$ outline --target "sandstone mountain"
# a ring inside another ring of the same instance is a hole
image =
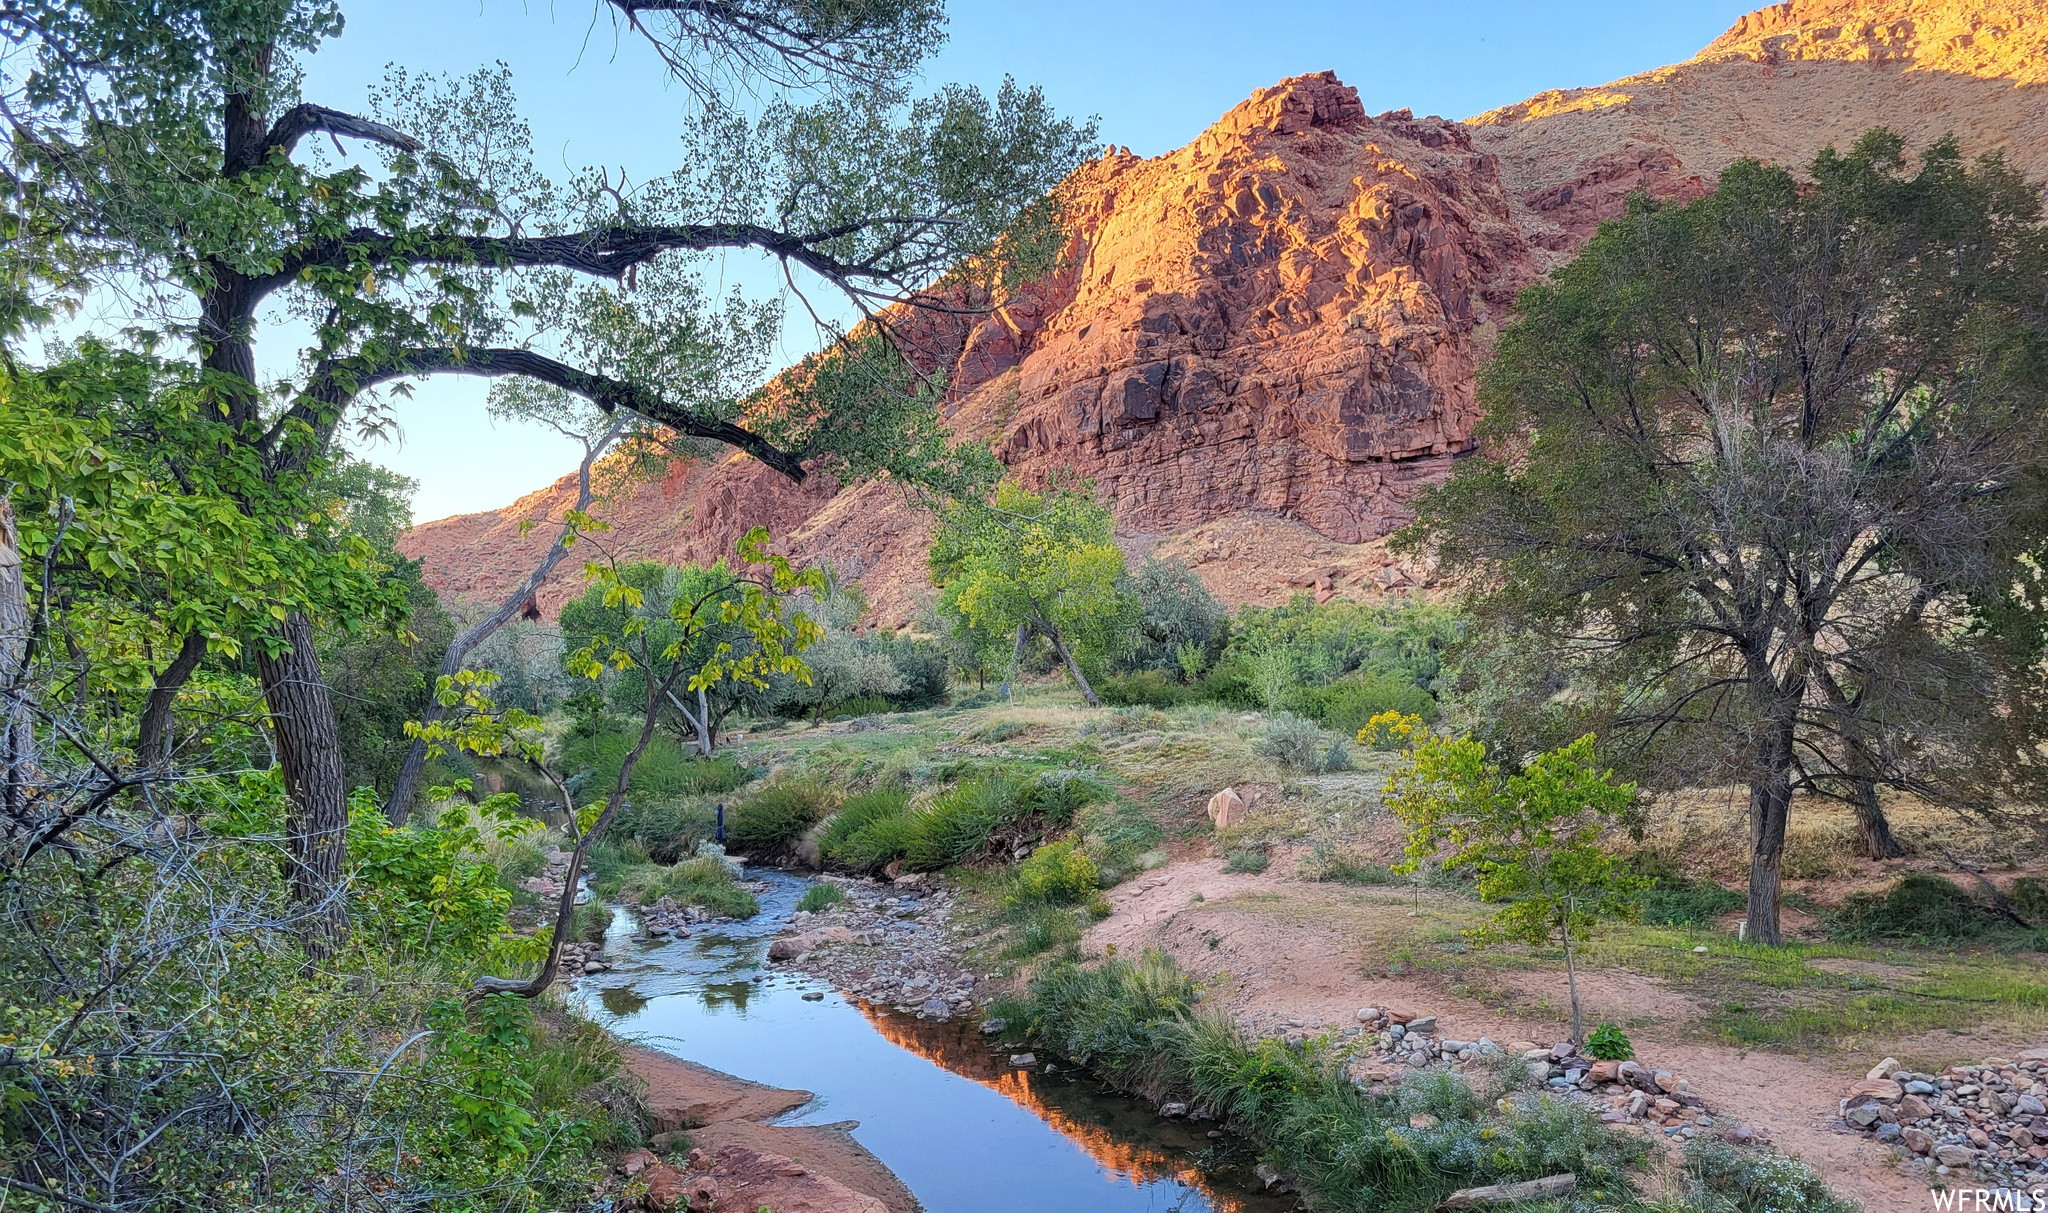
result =
[[[1183,149],[1147,160],[1115,147],[1067,181],[1074,242],[1071,268],[986,317],[933,323],[924,341],[951,384],[947,411],[957,434],[983,439],[1027,482],[1069,466],[1097,481],[1129,550],[1184,556],[1227,603],[1275,602],[1300,589],[1356,595],[1410,589],[1433,573],[1389,558],[1383,536],[1407,519],[1407,502],[1473,446],[1475,366],[1519,291],[1574,251],[1637,190],[1678,200],[1699,195],[1729,162],[1748,156],[1797,166],[1879,124],[1901,131],[1915,148],[1952,131],[1972,154],[1997,149],[2035,179],[2048,174],[2048,0],[1977,4],[1931,0],[1794,0],[1749,14],[1692,60],[1599,87],[1552,91],[1461,123],[1399,111],[1368,117],[1353,90],[1327,72],[1295,77],[1253,94]],[[618,548],[641,558],[706,561],[727,553],[746,526],[766,523],[793,555],[827,559],[861,577],[883,623],[908,623],[923,596],[927,520],[886,486],[796,488],[761,465],[739,456],[682,467],[605,507]],[[457,598],[501,596],[531,568],[575,490],[568,477],[501,510],[423,523],[402,540],[438,591]],[[567,563],[540,603],[549,615],[580,583]]]

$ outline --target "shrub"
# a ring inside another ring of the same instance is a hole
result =
[[[1056,905],[1084,904],[1100,886],[1100,872],[1094,862],[1078,849],[1074,839],[1068,838],[1040,847],[1018,867],[1013,899]]]
[[[1609,1023],[1601,1023],[1589,1034],[1585,1048],[1586,1055],[1594,1059],[1615,1061],[1630,1060],[1635,1056],[1632,1043],[1618,1027]]]
[[[893,639],[889,645],[889,654],[898,677],[899,689],[887,697],[897,710],[916,710],[940,704],[945,700],[949,686],[948,660],[945,652],[939,644],[929,640]]]
[[[1026,811],[1043,816],[1048,824],[1056,828],[1070,826],[1079,810],[1111,798],[1111,789],[1098,778],[1085,771],[1069,768],[1042,771],[1021,791],[1021,802]]]
[[[1684,926],[1707,926],[1720,916],[1745,904],[1745,895],[1710,881],[1691,881],[1667,864],[1654,859],[1638,857],[1633,865],[1640,874],[1653,878],[1657,883],[1637,894],[1644,922],[1653,924]]]
[[[891,699],[878,695],[862,695],[843,701],[829,711],[828,716],[833,719],[847,719],[887,713],[896,710],[896,705]]]
[[[1276,762],[1284,768],[1303,773],[1314,773],[1322,768],[1322,731],[1313,721],[1284,711],[1267,722],[1264,736],[1255,743],[1255,752]]]
[[[735,819],[729,823],[728,838],[730,849],[757,859],[771,858],[787,853],[815,823],[831,812],[832,791],[822,777],[812,775],[777,780],[764,786],[740,806]]]
[[[668,865],[690,856],[701,841],[714,836],[716,820],[714,807],[700,798],[647,802],[628,801],[606,833],[632,838],[638,841],[653,861]]]
[[[836,885],[825,883],[817,883],[810,886],[799,900],[796,908],[800,911],[816,913],[826,910],[844,900],[845,892]]]
[[[1255,874],[1265,872],[1271,863],[1268,851],[1263,848],[1241,848],[1229,851],[1226,858],[1225,868],[1226,872]]]
[[[1105,677],[1095,689],[1104,702],[1113,705],[1143,705],[1161,708],[1174,707],[1191,701],[1196,693],[1192,688],[1177,681],[1162,669],[1142,669],[1131,673]]]
[[[1687,1147],[1679,1181],[1689,1208],[1716,1213],[1857,1213],[1858,1205],[1834,1196],[1819,1175],[1798,1161],[1770,1152],[1743,1151],[1718,1142],[1695,1142]]]
[[[1359,743],[1378,751],[1395,751],[1407,749],[1425,735],[1425,720],[1419,715],[1402,713],[1396,710],[1388,710],[1371,716],[1357,732],[1356,738]]]
[[[758,912],[758,901],[752,892],[739,886],[727,864],[714,857],[700,857],[666,867],[650,864],[628,868],[592,884],[600,898],[648,906],[667,896],[680,905],[694,905],[728,917],[747,918]]]
[[[2021,877],[2014,880],[2007,892],[2008,899],[2019,913],[2032,919],[2048,918],[2048,882],[2036,877]]]
[[[1937,943],[1978,938],[2007,929],[2010,924],[1995,912],[1943,877],[1914,872],[1903,877],[1885,892],[1851,894],[1831,918],[1832,935],[1847,940],[1906,940]]]
[[[1320,840],[1312,847],[1310,854],[1297,864],[1297,877],[1302,880],[1365,886],[1379,886],[1405,884],[1407,880],[1384,863],[1358,857],[1340,849],[1328,840]]]
[[[1290,698],[1290,705],[1319,721],[1327,728],[1348,735],[1356,734],[1376,716],[1391,712],[1399,716],[1413,716],[1426,723],[1436,718],[1438,709],[1434,697],[1400,674],[1363,671],[1324,686],[1298,689]]]

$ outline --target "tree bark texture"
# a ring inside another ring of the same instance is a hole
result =
[[[1101,702],[1089,683],[1057,628],[1048,621],[1041,621],[1041,629],[1048,638],[1088,705],[1092,707],[1102,707]]]
[[[1905,851],[1892,832],[1879,804],[1876,785],[1872,779],[1866,777],[1855,780],[1852,798],[1859,834],[1859,852],[1867,857],[1877,859],[1891,859],[1904,857]]]
[[[291,889],[293,900],[312,915],[304,934],[309,955],[324,958],[346,927],[347,908],[343,884],[347,811],[341,751],[330,692],[322,676],[309,619],[295,612],[280,627],[286,644],[275,656],[259,648],[258,667],[288,798],[288,845],[293,862]]]
[[[202,633],[186,635],[173,661],[157,676],[145,701],[138,731],[137,762],[147,768],[161,769],[168,765],[172,745],[170,727],[172,710],[178,693],[196,670],[208,647],[208,640]]]
[[[11,816],[18,816],[24,808],[30,774],[34,764],[34,733],[29,707],[29,682],[26,664],[31,623],[18,535],[10,503],[0,496],[0,808]]]
[[[1780,945],[1780,876],[1791,797],[1792,730],[1788,726],[1779,730],[1759,756],[1758,772],[1751,779],[1749,829],[1752,850],[1746,914],[1747,939],[1751,942],[1772,946]]]

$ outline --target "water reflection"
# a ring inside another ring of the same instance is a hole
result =
[[[891,1168],[932,1213],[1161,1213],[1165,1210],[1277,1213],[1295,1204],[1257,1192],[1247,1152],[1206,1136],[1214,1124],[1160,1120],[1150,1106],[1106,1092],[1092,1082],[1015,1070],[965,1020],[940,1024],[849,1003],[806,977],[763,970],[767,938],[787,919],[807,882],[757,870],[763,911],[756,919],[670,941],[642,941],[630,913],[617,915],[607,949],[615,970],[584,980],[581,1001],[587,1014],[645,1043],[752,1081],[815,1092],[817,1099],[791,1115],[789,1123],[819,1124],[856,1119],[855,1137]]]

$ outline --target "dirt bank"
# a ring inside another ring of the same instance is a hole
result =
[[[1303,882],[1276,874],[1226,873],[1219,859],[1183,859],[1108,891],[1113,913],[1090,930],[1083,951],[1125,954],[1158,947],[1211,985],[1216,1002],[1257,1034],[1307,1033],[1350,1026],[1362,1005],[1437,1014],[1442,1035],[1456,1039],[1559,1041],[1568,1035],[1562,975],[1536,969],[1501,973],[1491,989],[1466,989],[1434,972],[1387,975],[1388,945],[1455,911],[1428,896]],[[1815,1167],[1836,1190],[1873,1210],[1917,1208],[1926,1198],[1926,1182],[1884,1165],[1884,1150],[1866,1135],[1834,1128],[1842,1095],[1877,1058],[1853,1054],[1807,1057],[1703,1043],[1688,1028],[1701,1007],[1653,975],[1581,969],[1580,986],[1588,1023],[1656,1021],[1651,1030],[1632,1028],[1639,1053],[1685,1077],[1715,1115],[1766,1130],[1776,1146]],[[1897,1055],[1944,1048],[1982,1057],[2041,1046],[2040,1039],[1981,1030],[1897,1041]]]
[[[656,1132],[685,1131],[692,1148],[713,1156],[728,1145],[786,1158],[853,1191],[880,1200],[891,1213],[921,1213],[917,1200],[893,1173],[849,1134],[858,1122],[792,1127],[763,1123],[811,1102],[811,1092],[780,1089],[753,1083],[641,1046],[627,1049],[627,1069],[646,1084],[646,1106]]]

